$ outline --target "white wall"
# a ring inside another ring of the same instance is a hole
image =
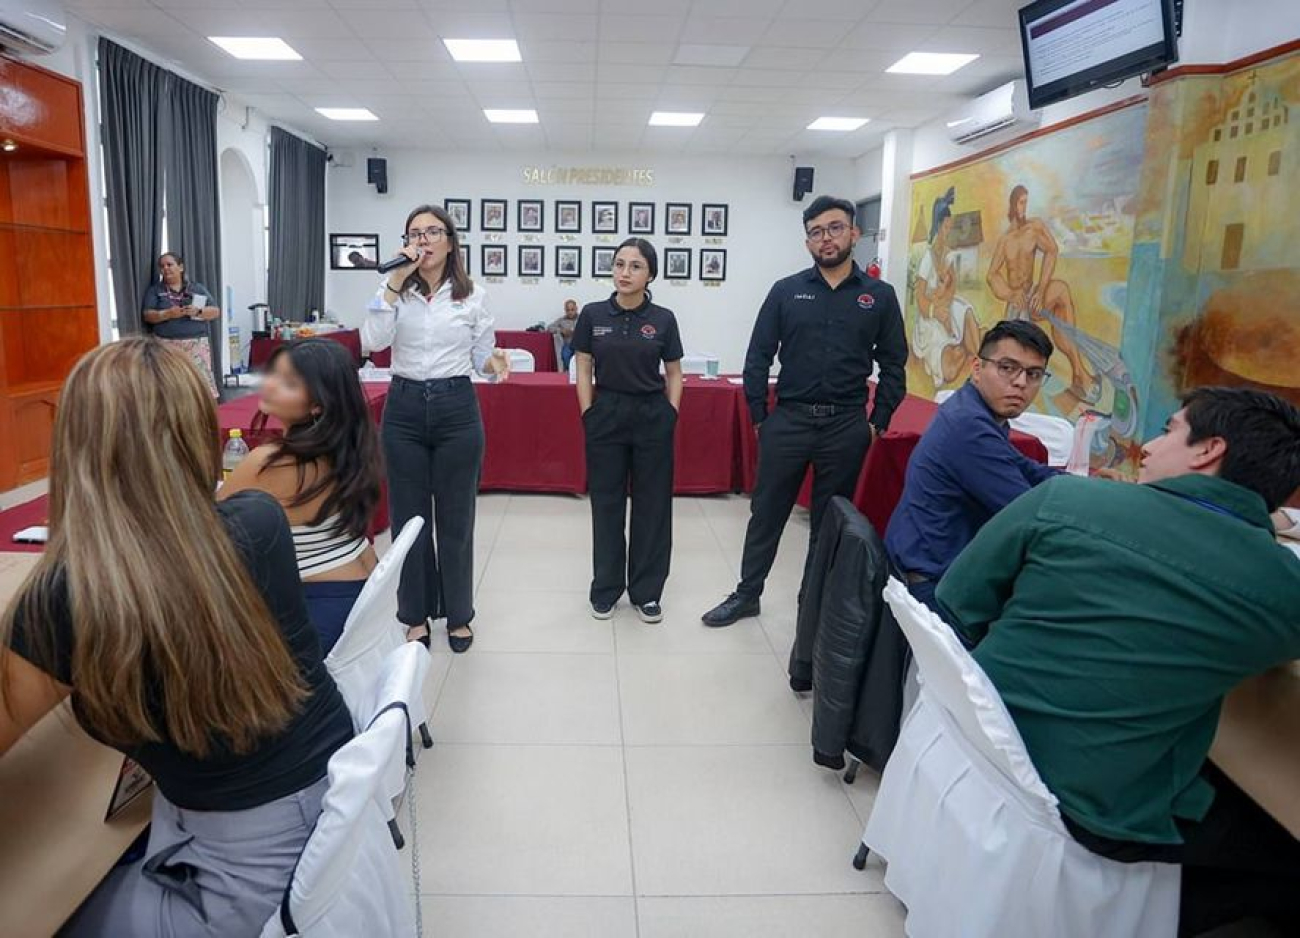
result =
[[[729,234],[719,246],[727,249],[727,281],[720,286],[706,286],[696,279],[684,283],[659,280],[653,286],[656,301],[676,311],[687,351],[719,354],[724,370],[739,371],[755,314],[773,281],[810,264],[801,233],[801,204],[792,201],[793,164],[786,158],[651,158],[622,154],[539,154],[533,158],[512,154],[450,154],[440,151],[387,150],[389,192],[381,197],[366,181],[364,152],[350,168],[330,167],[327,190],[327,229],[332,232],[379,233],[382,256],[396,253],[407,212],[421,202],[441,203],[444,198],[473,198],[472,230],[463,240],[470,246],[472,276],[480,280],[480,246],[486,242],[479,225],[479,201],[481,197],[509,199],[509,231],[501,237],[508,248],[510,278],[487,286],[489,302],[500,328],[519,328],[558,316],[568,296],[583,303],[608,296],[611,283],[590,278],[592,245],[616,244],[626,236],[628,201],[654,201],[657,233],[649,238],[659,251],[674,246],[694,248],[692,273],[698,277],[698,248],[709,246],[697,233],[676,246],[663,233],[665,201],[693,203],[693,229],[699,231],[701,203],[729,204]],[[644,167],[656,171],[653,187],[525,185],[522,168],[539,163],[543,166]],[[547,276],[534,285],[519,282],[517,245],[526,237],[514,232],[517,198],[545,199],[547,233],[534,236],[545,247]],[[326,284],[326,308],[344,322],[359,323],[380,279],[366,271],[329,271]],[[815,165],[816,192],[856,197],[851,161],[798,159],[799,165]],[[583,232],[575,242],[564,242],[553,232],[553,202],[557,199],[583,200]],[[617,200],[620,204],[620,235],[603,242],[590,233],[590,201]],[[554,247],[562,242],[582,246],[584,280],[564,285],[554,275]]]

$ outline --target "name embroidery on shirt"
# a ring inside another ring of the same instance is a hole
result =
[[[593,326],[593,336],[603,336],[611,334],[615,330],[610,326]]]
[[[818,297],[814,294],[806,293],[799,293],[791,297],[795,300],[810,301],[816,301]]]

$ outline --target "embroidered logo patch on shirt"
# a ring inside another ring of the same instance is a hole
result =
[[[863,293],[857,298],[857,302],[860,308],[865,309],[870,309],[874,307],[874,297],[868,293]]]
[[[643,337],[647,339],[652,339],[657,335],[657,331],[654,325],[647,323],[641,327],[640,332]]]

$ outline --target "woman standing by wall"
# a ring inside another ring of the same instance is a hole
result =
[[[143,301],[143,319],[154,335],[185,355],[202,374],[213,398],[220,397],[214,379],[213,356],[209,323],[222,313],[205,286],[188,280],[183,260],[177,253],[170,252],[162,255],[158,260],[159,278],[148,290]]]
[[[474,372],[504,380],[509,374],[509,357],[494,346],[494,322],[486,307],[486,292],[468,277],[461,260],[458,235],[450,216],[441,208],[424,204],[412,210],[406,222],[403,253],[410,262],[390,272],[371,304],[361,330],[364,350],[376,351],[392,347],[392,384],[384,412],[382,436],[389,485],[390,513],[394,533],[417,514],[425,520],[425,532],[405,561],[399,589],[399,619],[408,626],[408,635],[428,643],[428,621],[445,617],[451,650],[464,653],[473,641],[473,539],[478,485],[484,446],[483,425],[470,375]]]
[[[586,440],[586,454],[593,529],[593,577],[590,593],[592,616],[607,620],[624,589],[642,621],[659,622],[664,617],[660,603],[671,557],[674,439],[683,383],[681,363],[683,352],[675,314],[651,301],[649,284],[658,275],[658,255],[649,241],[632,237],[617,248],[613,269],[616,290],[607,300],[587,305],[579,315],[571,344],[577,356],[577,390]],[[626,501],[631,488],[630,550],[625,534]]]

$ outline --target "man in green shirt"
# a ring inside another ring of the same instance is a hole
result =
[[[1253,889],[1294,911],[1300,880],[1300,844],[1206,763],[1224,696],[1245,678],[1300,657],[1300,561],[1276,543],[1269,515],[1300,486],[1300,410],[1273,395],[1243,389],[1203,388],[1190,393],[1161,436],[1144,445],[1138,485],[1067,476],[1048,481],[1016,500],[986,524],[941,580],[936,598],[1000,693],[1044,781],[1059,799],[1063,819],[1076,839],[1095,852],[1120,860],[1160,860],[1184,864],[1183,934],[1244,914],[1243,901]],[[1231,910],[1210,889],[1188,888],[1193,867],[1218,866],[1208,883],[1232,882],[1224,863],[1249,871],[1231,885]]]

